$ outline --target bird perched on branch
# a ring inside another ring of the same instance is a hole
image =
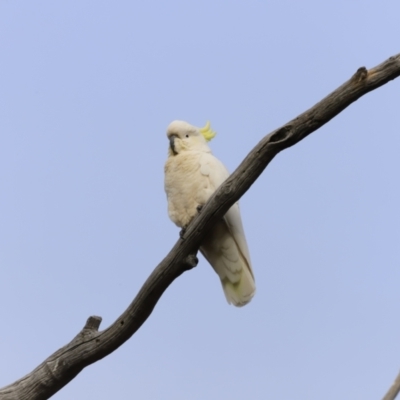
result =
[[[207,142],[211,140],[216,134],[210,127],[209,123],[203,128],[195,127],[184,121],[174,121],[167,127],[167,136],[170,142],[167,160],[165,166],[165,189],[168,201],[168,211],[170,219],[179,227],[186,228],[196,214],[216,190],[228,177],[229,173],[224,165],[216,158],[212,154]],[[255,283],[247,244],[242,224],[238,203],[235,203],[224,216],[210,231],[202,243],[200,250],[203,255],[212,266],[219,277],[228,303],[238,306],[243,306],[251,300],[255,292]]]

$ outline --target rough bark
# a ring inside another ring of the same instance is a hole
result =
[[[29,374],[10,385],[0,389],[0,400],[46,400],[68,383],[84,368],[110,354],[132,336],[148,318],[160,297],[172,282],[184,272],[197,265],[196,253],[207,231],[251,186],[275,156],[281,151],[297,143],[329,121],[352,103],[365,94],[400,76],[400,54],[390,58],[376,67],[368,70],[363,66],[346,82],[333,92],[314,106],[288,123],[264,137],[248,155],[236,170],[214,194],[165,258],[153,271],[130,305],[114,323],[103,331],[98,331],[102,318],[94,316],[90,317],[84,327],[73,340],[50,356]]]

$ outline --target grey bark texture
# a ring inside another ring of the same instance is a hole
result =
[[[297,143],[322,126],[363,95],[387,83],[400,75],[400,53],[372,69],[368,70],[363,66],[345,83],[314,106],[283,126],[264,137],[247,156],[235,171],[214,194],[182,235],[169,253],[153,271],[127,309],[106,329],[98,331],[102,317],[90,316],[83,328],[72,341],[52,354],[30,373],[12,384],[0,389],[0,400],[43,400],[49,398],[72,380],[84,368],[110,354],[131,337],[147,319],[163,293],[173,281],[183,273],[197,265],[196,255],[200,244],[208,231],[249,188],[256,180],[274,157],[281,151]],[[384,399],[394,399],[397,393],[393,396]]]

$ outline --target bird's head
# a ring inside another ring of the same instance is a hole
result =
[[[170,142],[169,151],[169,156],[173,156],[179,154],[184,151],[204,151],[209,152],[210,150],[207,144],[216,134],[210,127],[209,121],[204,128],[199,128],[191,125],[187,122],[176,120],[169,125],[167,129],[167,136]]]

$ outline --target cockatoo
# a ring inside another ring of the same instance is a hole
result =
[[[170,143],[168,157],[165,166],[165,189],[168,201],[168,213],[170,218],[178,227],[186,228],[194,217],[215,191],[228,177],[229,173],[224,165],[216,158],[212,154],[207,142],[213,138],[216,133],[210,129],[209,123],[203,128],[198,128],[183,121],[174,121],[167,127],[167,136]],[[247,244],[242,224],[238,202],[231,207],[223,218],[210,231],[200,247],[201,252],[219,276],[228,303],[239,307],[248,303],[255,294],[255,283]]]

